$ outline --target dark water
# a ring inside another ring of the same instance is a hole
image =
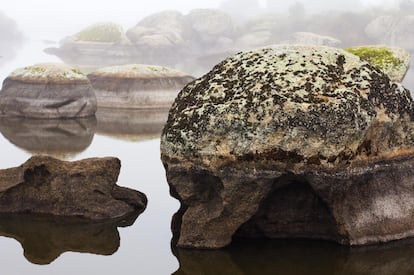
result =
[[[146,210],[139,216],[127,220],[88,225],[57,220],[52,221],[26,216],[0,217],[0,258],[2,274],[182,274],[351,274],[414,274],[414,240],[395,242],[385,245],[349,249],[329,242],[281,240],[235,240],[231,246],[222,250],[210,251],[171,249],[170,219],[179,207],[178,201],[170,197],[164,169],[160,160],[159,135],[167,115],[165,111],[126,111],[100,110],[94,119],[56,120],[0,119],[0,169],[22,165],[32,154],[48,154],[65,160],[75,160],[90,157],[117,156],[123,162],[118,184],[142,191],[147,195],[149,202]],[[33,45],[6,66],[0,69],[2,79],[13,69],[37,62],[33,52],[40,53],[44,45]],[[407,76],[406,83],[413,90],[414,73],[412,69]],[[54,58],[37,55],[42,61]]]

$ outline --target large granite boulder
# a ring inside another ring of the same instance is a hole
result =
[[[120,161],[115,158],[93,158],[72,162],[62,161],[46,156],[34,156],[18,167],[0,170],[0,214],[15,214],[19,213],[42,214],[61,217],[71,217],[86,220],[99,221],[117,219],[142,211],[146,207],[147,199],[143,193],[116,185],[120,169]]]
[[[332,240],[342,244],[357,245],[381,242],[413,236],[414,203],[414,137],[412,100],[408,90],[399,84],[392,82],[383,72],[346,51],[327,47],[287,46],[282,45],[238,54],[216,65],[210,72],[186,86],[179,94],[172,107],[161,138],[161,153],[172,195],[181,201],[181,207],[173,219],[173,243],[181,247],[206,248],[218,248],[228,245],[234,236],[257,237],[296,237]]]
[[[357,46],[359,47],[346,48],[345,50],[358,56],[363,60],[366,61],[382,70],[390,77],[391,81],[402,82],[409,68],[410,62],[410,53],[402,48],[383,46]]]
[[[404,15],[406,16],[398,15],[393,16],[391,15],[384,15],[378,17],[372,21],[366,26],[365,31],[369,38],[373,39],[379,43],[382,44],[401,47],[408,50],[414,50],[414,15]]]
[[[194,78],[182,72],[166,67],[151,65],[133,64],[125,65],[101,68],[89,74],[88,77],[94,89],[97,98],[98,106],[102,107],[119,108],[169,108],[180,89],[193,80]]]
[[[0,116],[13,116],[39,118],[60,118],[83,117],[93,116],[97,110],[96,98],[92,87],[87,77],[78,70],[63,64],[53,63],[43,63],[18,69],[13,72],[4,80],[2,88],[0,92]]]

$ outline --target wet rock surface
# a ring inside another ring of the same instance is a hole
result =
[[[0,116],[10,116],[40,118],[61,118],[84,117],[93,116],[97,108],[95,95],[91,85],[86,76],[79,71],[64,64],[52,63],[43,63],[22,68],[13,72],[4,80],[0,95]]]
[[[116,108],[144,108],[148,109],[161,108],[169,108],[180,89],[193,80],[193,77],[185,73],[169,68],[160,66],[136,64],[126,65],[102,68],[90,73],[88,77],[94,89],[97,101],[99,107]]]
[[[233,236],[282,238],[295,237],[331,240],[345,245],[358,245],[381,242],[412,236],[414,229],[411,225],[414,214],[412,199],[414,148],[412,100],[408,90],[399,84],[392,82],[383,72],[353,55],[342,50],[326,47],[312,47],[292,45],[261,49],[238,54],[216,65],[209,73],[189,84],[180,92],[171,109],[161,140],[161,153],[172,195],[181,201],[181,207],[173,219],[173,243],[181,247],[204,248],[219,248],[229,244]]]
[[[46,156],[34,156],[19,167],[0,170],[0,214],[16,214],[20,213],[33,214],[43,214],[60,217],[70,217],[94,221],[101,221],[121,218],[133,213],[141,212],[145,208],[147,200],[144,194],[137,191],[116,185],[117,180],[120,169],[120,161],[115,158],[94,158],[71,162],[62,161]]]

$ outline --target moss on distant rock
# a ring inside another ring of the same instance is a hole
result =
[[[97,23],[90,26],[84,29],[78,33],[74,35],[75,40],[79,41],[100,42],[118,42],[122,41],[123,31],[122,27],[114,23],[108,22],[104,22],[102,23]]]
[[[398,48],[393,48],[382,46],[362,46],[358,47],[346,48],[345,50],[359,57],[363,60],[380,69],[390,76],[392,80],[400,82],[403,78],[405,74],[408,69],[409,63],[409,53],[402,49]]]
[[[88,83],[88,79],[79,69],[73,68],[67,65],[59,63],[40,63],[33,65],[24,67],[16,70],[11,73],[9,77],[13,79],[18,80],[23,82],[38,83],[47,83],[51,82],[62,83]]]

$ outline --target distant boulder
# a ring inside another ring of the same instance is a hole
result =
[[[291,34],[289,40],[285,41],[285,43],[292,44],[312,45],[319,46],[323,46],[338,47],[342,42],[339,40],[335,38],[328,36],[320,35],[315,33],[305,32],[296,32],[292,34]]]
[[[163,12],[156,13],[146,17],[139,21],[135,27],[128,29],[126,35],[134,44],[151,47],[172,47],[181,46],[185,43],[186,37],[188,34],[188,30],[184,15],[177,11],[161,11]]]
[[[93,116],[97,110],[96,98],[92,87],[87,77],[83,73],[76,69],[66,65],[58,63],[43,63],[18,69],[13,72],[4,80],[2,88],[0,92],[0,116],[11,116],[41,118],[64,118]]]
[[[133,64],[125,65],[102,68],[90,73],[88,77],[94,89],[99,107],[120,108],[169,108],[180,89],[193,80],[193,77],[185,73],[166,67],[151,65]]]
[[[410,53],[402,48],[382,46],[361,46],[357,47],[347,48],[345,50],[360,57],[362,60],[366,61],[380,69],[388,75],[392,81],[401,82],[406,74],[409,68],[410,62]]]
[[[198,40],[200,44],[201,43],[208,47],[215,44],[218,38],[224,37],[228,38],[232,38],[234,34],[235,29],[235,25],[231,17],[226,13],[222,11],[215,9],[195,9],[190,11],[186,17],[189,23],[193,30],[193,34],[192,39]]]
[[[380,44],[382,44],[401,47],[410,51],[414,50],[414,15],[398,16],[384,15],[386,16],[380,16],[375,19],[369,23],[365,29],[366,34],[372,39],[376,41]]]
[[[100,22],[87,27],[79,32],[68,38],[70,40],[78,42],[91,42],[112,43],[126,43],[126,38],[124,34],[123,28],[119,25],[111,22]]]

